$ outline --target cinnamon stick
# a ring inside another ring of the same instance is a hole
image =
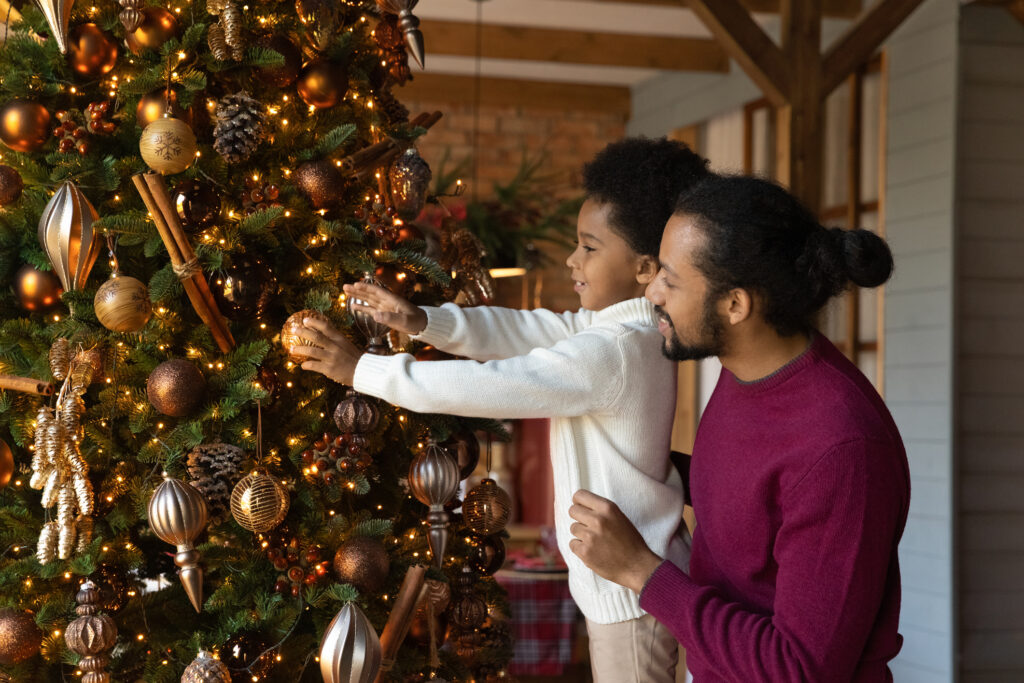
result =
[[[374,169],[390,164],[402,151],[397,140],[390,137],[356,152],[342,160],[342,166],[346,172],[362,180]],[[416,127],[430,128],[442,118],[443,114],[439,110],[428,114],[424,112],[418,115],[410,121],[410,125]]]
[[[157,203],[142,174],[132,175],[132,180],[139,194],[151,215],[155,225],[168,252],[172,266],[177,269],[182,267],[186,263],[175,240],[164,218],[165,215]],[[230,339],[230,335],[226,336],[221,328],[219,317],[212,314],[196,285],[196,276],[181,279],[184,289],[197,313],[210,330],[220,350],[225,353],[231,350],[233,343]]]
[[[388,671],[393,667],[395,657],[407,633],[424,585],[425,577],[427,568],[422,565],[412,565],[407,571],[391,612],[380,636],[382,655],[381,673],[376,678],[376,683],[383,681],[383,672]]]
[[[0,390],[7,390],[46,396],[52,395],[54,391],[54,386],[50,383],[34,379],[3,374],[0,374]]]

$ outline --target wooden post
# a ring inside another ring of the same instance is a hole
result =
[[[863,79],[863,69],[859,69],[848,77],[850,93],[847,145],[847,207],[846,228],[852,230],[860,227],[862,199],[861,170]],[[852,362],[857,363],[859,352],[859,329],[860,307],[859,288],[852,285],[846,296],[847,316],[845,353]]]

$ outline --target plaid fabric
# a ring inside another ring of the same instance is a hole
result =
[[[510,618],[515,642],[514,656],[509,666],[509,672],[514,675],[558,676],[563,673],[566,665],[572,662],[575,626],[579,618],[578,610],[570,595],[566,573],[532,574],[503,570],[494,576],[507,591],[511,606]]]

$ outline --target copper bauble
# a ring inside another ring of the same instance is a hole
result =
[[[67,58],[70,65],[77,74],[88,79],[95,79],[110,72],[115,66],[119,51],[117,43],[95,23],[87,23],[76,26],[71,33]]]
[[[166,89],[160,89],[149,93],[141,97],[136,108],[136,120],[139,127],[143,129],[151,123],[163,117],[164,113],[170,108],[170,112],[173,117],[184,120],[188,119],[191,111],[187,112],[179,105],[177,92],[172,88],[168,96]]]
[[[0,439],[0,489],[6,487],[12,477],[15,470],[15,464],[12,451],[9,445],[2,439]]]
[[[233,489],[230,502],[232,515],[237,523],[244,528],[255,533],[264,533],[271,530],[283,521],[289,509],[290,501],[287,489],[266,472],[257,471],[242,478]]]
[[[142,16],[142,23],[136,30],[126,36],[126,43],[131,51],[136,54],[140,54],[145,48],[157,50],[168,40],[176,35],[178,31],[178,21],[172,12],[162,7],[154,6],[148,6],[141,10]]]
[[[336,407],[334,414],[334,420],[340,431],[344,433],[364,433],[372,431],[377,427],[379,420],[379,407],[373,399],[354,390],[349,388],[345,397]]]
[[[293,353],[292,348],[298,346],[318,346],[309,335],[310,331],[303,324],[304,318],[311,318],[320,320],[324,322],[330,322],[324,314],[312,309],[305,309],[289,316],[282,329],[280,340],[282,346],[288,355],[288,359],[295,363],[301,363],[309,359],[305,355]]]
[[[0,165],[0,207],[6,206],[16,201],[21,195],[24,185],[22,178],[16,169],[6,165]]]
[[[42,642],[43,632],[36,626],[32,613],[28,611],[21,611],[4,607],[0,612],[0,664],[7,666],[21,662],[35,656],[38,652]]]
[[[191,662],[182,675],[181,683],[231,683],[231,673],[225,664],[219,660],[212,657],[205,651],[200,651],[195,659]]]
[[[485,601],[473,592],[465,592],[453,598],[449,609],[449,613],[452,623],[462,631],[471,631],[482,626],[487,617],[487,606]]]
[[[329,625],[324,634],[319,651],[320,668],[324,683],[370,683],[374,681],[381,664],[382,652],[379,637],[367,618],[356,604],[351,602],[344,605]]]
[[[308,197],[314,208],[328,208],[338,203],[345,195],[345,179],[338,167],[332,161],[324,161],[308,162],[300,166],[294,174],[295,182],[299,189]]]
[[[471,475],[476,468],[480,457],[480,444],[475,434],[469,431],[454,433],[449,439],[441,444],[449,451],[456,460],[459,467],[459,473],[460,479],[465,479]]]
[[[38,103],[25,100],[12,100],[0,107],[0,139],[8,147],[20,152],[33,152],[42,147],[50,137],[50,115],[46,108]]]
[[[300,96],[306,104],[319,108],[330,108],[339,103],[346,94],[348,87],[348,73],[346,65],[322,60],[314,60],[306,65],[300,74],[296,83],[296,88]]]
[[[511,512],[511,498],[493,479],[485,478],[466,495],[462,508],[466,526],[479,534],[487,536],[498,533],[504,529],[509,519]]]
[[[95,209],[81,191],[71,181],[63,181],[47,204],[39,220],[38,229],[38,238],[65,290],[72,291],[83,288],[90,272],[101,251],[101,241],[94,225],[99,217]]]
[[[158,412],[173,417],[184,417],[193,412],[205,399],[206,381],[196,364],[183,359],[172,359],[158,365],[150,374],[147,380],[147,394],[150,402]]]
[[[190,230],[199,231],[210,227],[215,224],[220,215],[221,203],[221,196],[211,184],[201,181],[189,179],[180,182],[175,186],[171,194],[171,199],[174,204],[176,213],[183,227]]]
[[[428,164],[419,154],[415,147],[410,147],[394,161],[388,171],[388,177],[391,190],[391,201],[401,219],[406,220],[413,220],[419,215],[425,204],[432,177],[432,173]]]
[[[258,42],[261,46],[281,54],[285,61],[281,66],[265,67],[256,67],[256,76],[265,82],[278,87],[287,87],[298,78],[302,65],[302,57],[300,51],[286,38],[282,36],[265,37]]]
[[[190,166],[196,158],[197,142],[194,134],[190,127],[182,120],[167,115],[151,123],[143,130],[139,145],[141,155],[146,164],[153,170],[163,175],[180,173]]]
[[[390,558],[382,542],[374,538],[362,536],[349,539],[339,546],[334,556],[333,567],[338,580],[343,583],[350,583],[365,595],[377,592],[385,585],[390,569]]]
[[[31,265],[25,265],[20,268],[15,275],[15,290],[21,306],[27,311],[42,312],[49,310],[60,303],[60,297],[63,291],[59,280],[51,271],[39,271]]]
[[[143,329],[152,315],[152,306],[146,285],[135,278],[114,273],[109,279],[100,286],[94,298],[94,311],[100,323],[109,330],[117,332],[137,332]]]

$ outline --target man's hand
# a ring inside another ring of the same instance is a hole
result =
[[[570,542],[570,549],[594,572],[606,579],[624,586],[639,594],[649,578],[661,563],[662,559],[652,552],[634,526],[614,503],[589,491],[581,489],[574,494],[569,514],[575,521],[569,529],[574,538]]]
[[[417,335],[425,329],[428,321],[424,311],[407,300],[392,293],[388,289],[364,282],[358,282],[354,284],[345,284],[342,289],[351,300],[352,309],[369,315],[377,322],[408,335]]]
[[[318,346],[297,346],[292,348],[292,353],[310,358],[301,364],[302,369],[320,373],[340,384],[352,385],[356,366],[362,354],[349,340],[331,326],[328,322],[312,318],[304,318],[303,324],[307,331],[306,335]]]

